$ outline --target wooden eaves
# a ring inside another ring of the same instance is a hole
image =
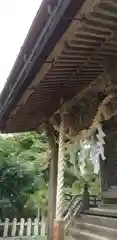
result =
[[[79,131],[90,126],[91,123],[97,112],[98,108],[103,100],[110,94],[112,94],[112,88],[116,88],[116,84],[112,82],[112,77],[108,75],[105,69],[105,65],[106,59],[111,59],[117,56],[117,37],[116,33],[117,27],[117,2],[114,0],[90,0],[78,1],[66,0],[58,1],[58,5],[51,4],[56,1],[50,0],[46,6],[46,1],[44,1],[27,37],[17,60],[11,73],[0,97],[1,108],[0,111],[0,127],[2,132],[19,132],[33,130],[37,129],[44,119],[50,119],[55,112],[59,115],[60,103],[61,98],[65,102],[72,99],[77,95],[78,100],[80,95],[80,101],[75,102],[76,108],[72,108],[71,113],[77,112],[79,121]],[[38,35],[37,27],[40,20],[40,17],[44,10],[47,14],[47,21],[43,24],[43,28]],[[84,105],[86,105],[87,113],[82,111]],[[98,88],[93,87],[93,83],[98,83]],[[91,99],[95,99],[95,104],[91,104]],[[85,94],[86,89],[90,89],[87,94]],[[23,71],[25,65],[26,67],[25,71]],[[24,61],[25,54],[27,57]],[[85,116],[88,117],[85,121]],[[30,42],[33,44],[30,46]]]

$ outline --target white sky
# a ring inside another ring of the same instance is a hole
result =
[[[35,16],[42,1],[43,0],[0,0],[0,92],[1,92],[5,83],[14,63],[17,56],[30,27],[33,20]]]

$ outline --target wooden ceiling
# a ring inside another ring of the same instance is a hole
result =
[[[7,115],[7,117],[1,117],[1,130],[4,132],[18,132],[34,130],[42,123],[45,118],[49,119],[55,111],[60,108],[61,97],[65,103],[87,87],[91,82],[96,80],[104,71],[104,60],[117,55],[117,0],[85,0],[83,4],[77,9],[77,13],[73,16],[71,21],[68,27],[56,43],[49,55],[45,60],[39,71],[34,78],[31,84],[27,88],[20,98],[15,104],[13,109]],[[68,15],[63,17],[69,18]],[[3,102],[2,109],[4,106]]]

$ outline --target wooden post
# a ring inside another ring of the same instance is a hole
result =
[[[50,166],[50,171],[49,182],[48,199],[48,219],[47,236],[47,240],[52,240],[53,238],[53,225],[55,217],[56,207],[56,197],[57,179],[57,175],[58,157],[58,146],[55,139],[54,131],[53,127],[49,124],[46,127],[46,131],[48,138],[51,153]]]
[[[61,220],[57,221],[55,219],[54,228],[54,240],[64,240],[64,222],[62,220],[60,221]]]
[[[38,234],[38,230],[39,222],[38,218],[35,218],[34,223],[34,229],[33,230],[34,234],[32,235],[37,236]]]
[[[8,237],[8,233],[9,219],[7,217],[5,220],[4,226],[4,230],[3,237]]]
[[[42,217],[41,221],[40,225],[41,223],[41,234],[39,235],[44,236],[46,235],[46,221],[45,217]]]
[[[12,226],[11,237],[15,237],[16,235],[16,228],[17,224],[16,226],[17,222],[17,219],[15,217],[12,222]]]
[[[28,218],[27,221],[27,225],[26,236],[30,236],[31,234],[31,230],[32,222],[31,218]]]
[[[83,207],[84,209],[88,209],[89,207],[89,198],[88,185],[86,182],[84,186],[83,199]]]
[[[107,171],[106,167],[107,168],[106,166],[106,162],[101,159],[100,160],[100,172],[101,186],[101,192],[109,190],[108,189],[107,178],[106,169]]]
[[[57,177],[58,159],[58,145],[56,142],[55,136],[55,132],[53,126],[48,122],[47,122],[44,117],[44,124],[41,126],[43,131],[45,131],[47,135],[50,148],[50,167],[49,172],[50,170],[49,179],[48,197],[48,215],[47,232],[47,240],[52,240],[53,238],[53,223],[55,218],[56,206],[56,195],[57,181]],[[38,128],[37,131],[38,132],[39,132]]]
[[[20,227],[19,232],[19,236],[22,237],[24,232],[24,220],[25,222],[24,218],[21,218],[20,221]]]

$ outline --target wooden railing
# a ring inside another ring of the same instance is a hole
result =
[[[7,237],[11,238],[20,237],[18,238],[34,236],[40,235],[41,236],[46,236],[47,230],[47,226],[45,218],[42,218],[41,222],[40,220],[39,222],[38,218],[31,220],[33,219],[29,218],[26,220],[23,218],[19,219],[21,220],[19,222],[15,217],[12,221],[7,218],[6,218],[4,222],[1,222],[0,220],[0,238],[7,238]],[[76,216],[80,215],[81,212],[88,206],[89,208],[92,207],[97,207],[100,201],[99,198],[98,199],[96,195],[89,195],[87,199],[88,199],[88,204],[87,203],[85,207],[85,203],[83,200],[84,195],[76,195],[76,197],[75,195],[69,204],[68,204],[63,213],[63,217],[65,224],[65,236],[68,232],[69,228],[72,224],[73,223]]]
[[[3,238],[12,237],[10,238],[20,237],[18,238],[23,237],[35,236],[39,235],[42,236],[46,236],[46,222],[44,218],[40,221],[36,218],[32,220],[33,219],[29,218],[25,221],[24,217],[19,220],[21,221],[17,221],[17,220],[15,217],[11,222],[7,217],[4,222],[0,222],[0,237]]]
[[[67,234],[70,226],[71,226],[73,222],[76,215],[79,214],[80,214],[81,211],[83,206],[82,205],[82,196],[80,195],[76,195],[68,205],[65,210],[63,214],[64,221],[65,225],[65,234]]]
[[[85,210],[85,208],[96,207],[97,207],[100,201],[100,199],[95,195],[88,195],[87,198],[88,203],[87,201],[87,203],[83,200],[86,195],[75,195],[77,196],[74,196],[70,203],[68,205],[65,209],[63,215],[64,220],[65,224],[65,234],[67,234],[70,226],[71,226],[76,216],[81,215],[79,214]],[[84,193],[86,194],[86,192]]]

